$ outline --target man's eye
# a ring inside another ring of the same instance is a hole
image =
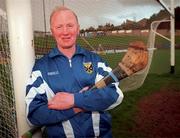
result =
[[[70,24],[66,26],[69,28],[72,28],[74,26]]]
[[[61,29],[63,27],[61,26],[56,26],[56,29]]]

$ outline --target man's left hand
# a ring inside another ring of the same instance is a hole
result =
[[[74,95],[66,92],[58,92],[48,103],[48,108],[50,109],[63,110],[72,108],[74,105]]]

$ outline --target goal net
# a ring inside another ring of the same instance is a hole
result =
[[[7,30],[8,30],[5,5],[5,1],[1,1],[1,6],[5,8],[3,9],[0,8],[0,137],[3,138],[16,138],[17,136],[16,114],[15,106],[15,102],[12,79],[12,73],[10,59],[10,52],[9,47],[8,34]]]

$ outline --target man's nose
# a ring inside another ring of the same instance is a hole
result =
[[[68,34],[68,32],[69,32],[67,27],[63,27],[63,34]]]

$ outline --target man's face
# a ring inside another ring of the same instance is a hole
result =
[[[51,23],[51,28],[52,34],[56,40],[58,45],[58,47],[65,49],[71,48],[76,45],[76,40],[79,33],[79,25],[75,16],[71,11],[67,10],[63,11],[57,12],[52,16]]]

